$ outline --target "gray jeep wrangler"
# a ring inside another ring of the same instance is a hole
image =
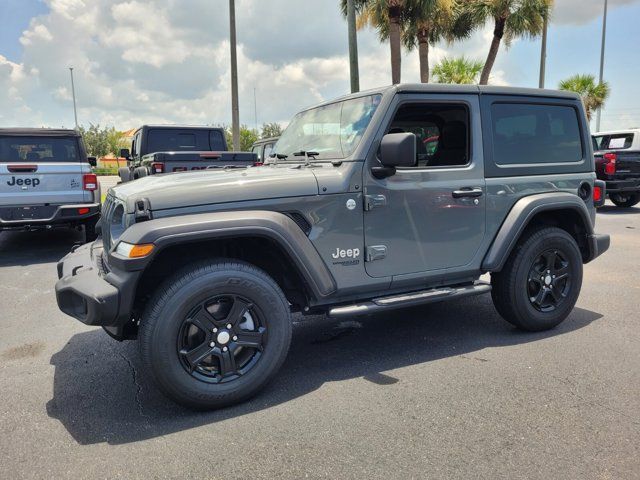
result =
[[[594,234],[595,202],[604,199],[603,183],[596,180],[589,128],[579,97],[565,92],[469,86],[402,85],[347,96],[298,113],[277,143],[270,166],[153,176],[110,189],[102,213],[102,240],[77,248],[58,263],[57,302],[62,311],[89,325],[100,325],[117,340],[138,338],[142,360],[162,391],[176,401],[194,408],[214,408],[236,403],[256,393],[275,375],[288,353],[292,331],[291,312],[324,313],[334,317],[350,317],[491,292],[497,311],[511,324],[530,332],[553,328],[570,315],[580,292],[584,265],[608,249],[610,236]],[[491,284],[478,280],[489,271]]]

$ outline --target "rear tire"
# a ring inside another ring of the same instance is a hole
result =
[[[118,169],[118,174],[121,180],[121,183],[125,183],[130,181],[131,179],[131,172],[129,168],[127,167],[122,167]]]
[[[609,196],[611,201],[618,207],[625,208],[629,208],[634,206],[640,202],[640,193],[636,193],[632,194],[610,194]]]
[[[270,381],[284,362],[290,345],[292,328],[289,305],[283,293],[276,283],[260,269],[242,262],[221,260],[211,263],[196,263],[186,268],[169,279],[159,288],[147,305],[139,328],[139,345],[143,362],[147,370],[151,372],[160,390],[175,402],[194,409],[215,409],[240,402],[254,395]]]
[[[565,320],[574,307],[579,295],[582,281],[583,267],[582,255],[574,238],[564,230],[554,227],[541,227],[527,232],[525,238],[521,239],[501,271],[492,274],[492,296],[495,307],[504,319],[518,328],[529,331],[540,331],[553,328]]]
[[[134,171],[134,179],[144,178],[144,177],[148,176],[148,171],[146,167],[136,167]]]

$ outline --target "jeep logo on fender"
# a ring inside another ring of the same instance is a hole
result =
[[[358,248],[352,249],[342,250],[338,248],[337,248],[335,253],[331,254],[334,259],[343,258],[356,258],[360,255],[360,251]]]
[[[36,187],[41,183],[39,179],[37,178],[17,178],[14,176],[12,176],[10,181],[6,181],[7,185],[12,186],[18,185],[19,186],[31,186]]]

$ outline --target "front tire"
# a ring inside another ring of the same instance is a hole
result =
[[[278,285],[260,269],[242,262],[218,261],[211,263],[197,263],[186,268],[164,283],[149,302],[140,324],[139,337],[141,356],[145,366],[152,374],[159,388],[171,399],[185,406],[196,409],[215,409],[240,402],[256,394],[273,378],[286,358],[291,340],[291,316],[288,302]]]
[[[633,194],[610,194],[609,196],[611,201],[618,207],[625,208],[629,208],[634,206],[640,202],[640,193]]]
[[[519,243],[511,254],[502,271],[492,274],[492,296],[495,307],[503,318],[520,329],[531,331],[540,331],[553,328],[565,320],[574,307],[580,293],[583,271],[582,257],[575,239],[564,230],[554,227],[542,227],[531,231]]]

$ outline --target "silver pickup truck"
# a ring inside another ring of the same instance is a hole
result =
[[[51,129],[14,128],[0,130],[0,230],[28,230],[61,227],[83,228],[87,242],[96,239],[95,227],[100,215],[101,192],[97,176],[91,172],[91,164],[95,165],[95,157],[88,157],[80,134],[73,130]]]

